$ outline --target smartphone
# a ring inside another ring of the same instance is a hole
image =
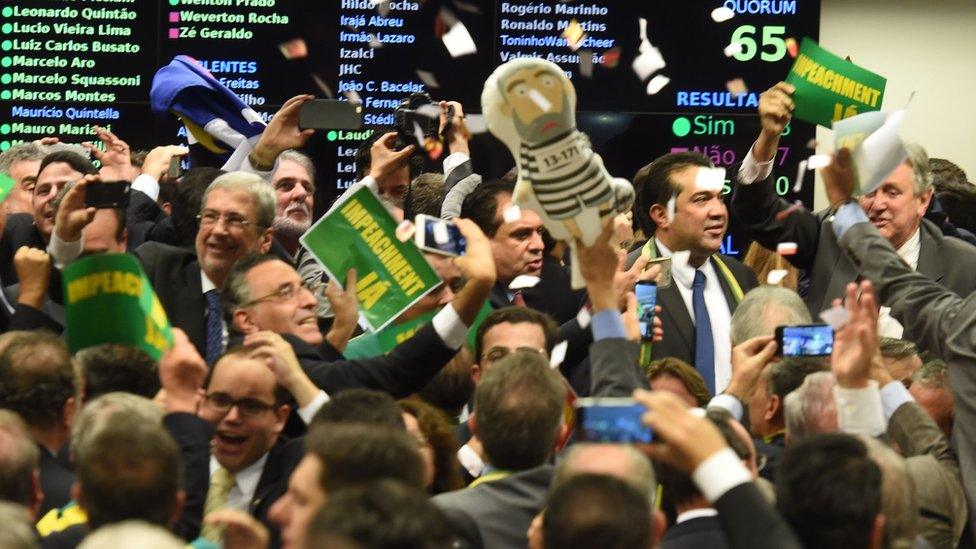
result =
[[[362,107],[353,104],[345,100],[316,99],[305,103],[301,107],[299,113],[299,128],[308,129],[356,130],[362,128]]]
[[[653,431],[640,420],[647,409],[632,398],[582,398],[575,401],[578,420],[576,431],[582,441],[605,443],[650,443],[653,439]]]
[[[178,179],[183,175],[182,163],[183,157],[178,155],[171,156],[171,158],[167,172],[167,178],[174,180]]]
[[[638,319],[641,337],[642,341],[651,341],[653,337],[653,323],[657,292],[657,284],[651,281],[637,281],[635,288],[638,310]]]
[[[422,250],[449,256],[459,256],[464,255],[466,247],[466,240],[453,222],[422,214],[418,214],[415,219],[415,243]]]
[[[822,324],[812,325],[780,326],[776,328],[775,334],[780,356],[827,356],[832,353],[834,338],[834,331],[830,325]]]
[[[86,207],[105,208],[126,208],[129,203],[131,184],[127,181],[112,181],[108,182],[94,182],[88,183],[85,191]]]

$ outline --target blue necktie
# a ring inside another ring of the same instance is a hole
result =
[[[204,293],[207,300],[206,329],[206,360],[209,365],[213,365],[219,357],[221,353],[223,336],[221,318],[221,309],[217,290],[213,289]]]
[[[704,289],[706,278],[702,270],[696,270],[694,279],[692,301],[695,320],[695,368],[702,376],[711,395],[715,395],[714,364],[714,346],[709,314],[705,304]]]

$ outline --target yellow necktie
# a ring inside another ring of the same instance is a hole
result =
[[[235,475],[222,466],[211,476],[210,485],[205,502],[204,517],[212,512],[226,508],[229,493],[235,482]],[[205,524],[202,529],[201,536],[211,542],[219,544],[221,540],[222,531],[219,527]]]

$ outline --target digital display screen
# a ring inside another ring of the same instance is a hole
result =
[[[787,326],[782,328],[782,356],[826,356],[832,353],[834,334],[833,328],[828,325],[817,325],[813,326]]]
[[[424,249],[435,251],[448,255],[458,256],[463,255],[466,249],[466,240],[461,233],[455,224],[427,216],[423,217],[424,233]]]
[[[761,128],[756,113],[759,93],[785,77],[792,62],[788,40],[819,39],[820,0],[738,0],[689,2],[461,0],[9,0],[0,10],[0,148],[53,135],[68,143],[92,140],[92,125],[106,126],[138,150],[161,144],[186,143],[185,131],[173,116],[158,117],[149,110],[149,93],[154,72],[180,54],[192,56],[267,121],[286,99],[304,92],[323,98],[355,97],[363,103],[363,130],[318,130],[306,148],[318,167],[315,212],[322,213],[355,179],[354,153],[358,144],[377,128],[392,126],[395,106],[412,92],[429,92],[435,100],[460,100],[468,114],[478,113],[484,81],[497,65],[517,56],[537,56],[557,63],[571,79],[577,92],[577,122],[613,176],[631,179],[640,167],[666,152],[692,150],[706,154],[720,167],[730,168],[740,162]],[[798,194],[793,192],[799,161],[814,153],[806,145],[814,136],[814,126],[794,120],[784,135],[774,163],[777,194],[812,205],[812,174]],[[486,178],[498,177],[514,165],[508,150],[488,133],[476,133],[470,144],[475,169]],[[633,68],[645,42],[658,51],[665,66],[648,76]],[[477,51],[454,58],[443,41],[463,31],[469,35]],[[745,253],[734,218],[722,251],[733,256]],[[733,17],[716,22],[710,14],[718,7],[730,8]],[[562,35],[568,26],[585,33],[572,45]],[[648,85],[658,75],[668,82],[650,95]],[[748,91],[728,83],[740,79]]]
[[[642,339],[649,340],[653,338],[653,326],[654,310],[656,303],[657,285],[638,282],[635,286],[635,291],[638,309],[638,321]]]
[[[646,412],[646,408],[640,404],[624,405],[599,405],[582,406],[578,409],[579,415],[579,422],[577,430],[583,441],[605,443],[630,443],[637,442],[648,443],[653,440],[653,434],[649,427],[645,426],[641,420],[642,415]]]

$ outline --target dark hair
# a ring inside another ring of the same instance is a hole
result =
[[[220,292],[220,301],[227,326],[233,329],[233,316],[235,311],[254,297],[250,295],[250,290],[245,281],[246,274],[254,268],[262,264],[273,261],[282,261],[280,257],[272,254],[249,253],[242,257],[231,267],[224,285]]]
[[[953,184],[958,185],[967,185],[968,178],[964,170],[954,163],[946,159],[938,158],[929,158],[929,167],[932,174],[932,182],[937,192],[941,193],[944,186]]]
[[[477,329],[475,340],[475,362],[479,364],[484,351],[483,344],[484,336],[494,326],[504,323],[527,323],[539,325],[545,336],[547,353],[551,353],[558,339],[558,327],[553,319],[549,315],[527,307],[513,307],[492,310]]]
[[[705,407],[711,399],[707,386],[700,373],[692,366],[678,358],[669,357],[659,360],[653,361],[648,365],[647,374],[648,381],[652,382],[660,377],[667,375],[678,379],[686,389],[696,400],[698,406]]]
[[[39,448],[30,437],[22,420],[12,411],[0,409],[0,499],[21,504],[29,507],[35,502],[35,496],[33,478],[33,473],[39,468]]]
[[[458,352],[417,394],[426,402],[438,408],[447,414],[455,417],[459,415],[462,409],[470,400],[473,395],[475,386],[472,376],[471,368],[474,362],[471,347],[466,343]]]
[[[515,183],[514,179],[504,177],[483,182],[463,199],[461,211],[461,217],[470,219],[490,238],[494,236],[501,225],[503,220],[498,211],[498,195],[505,193],[514,194]]]
[[[585,547],[607,549],[626,549],[650,547],[653,534],[652,511],[648,498],[634,487],[620,479],[608,475],[590,474],[580,474],[569,479],[554,490],[550,496],[543,517],[543,540],[545,549],[573,549]]]
[[[670,199],[677,196],[682,189],[671,177],[673,173],[692,166],[709,167],[714,166],[705,155],[695,152],[682,152],[663,155],[641,169],[635,174],[633,184],[636,194],[636,198],[634,206],[634,217],[646,237],[650,238],[655,232],[657,228],[656,223],[650,218],[649,211],[652,205],[657,204],[665,206]]]
[[[411,415],[416,419],[420,429],[433,452],[434,466],[434,478],[428,490],[432,495],[459,489],[465,487],[460,472],[460,464],[457,456],[457,452],[460,446],[454,431],[454,426],[441,411],[418,398],[411,398],[398,401],[402,411]]]
[[[346,390],[332,396],[330,400],[321,407],[312,420],[312,425],[347,423],[361,423],[387,426],[401,430],[406,430],[400,410],[395,400],[388,394],[380,391],[362,388]]]
[[[216,168],[208,167],[195,167],[186,171],[180,179],[175,193],[171,201],[172,210],[171,219],[179,246],[193,246],[199,229],[199,222],[196,217],[200,213],[203,195],[211,183],[219,176],[227,172]]]
[[[957,227],[976,233],[976,194],[976,185],[965,181],[960,182],[948,181],[937,185],[936,196],[939,203],[942,207],[951,223]]]
[[[868,547],[876,518],[881,511],[881,469],[870,456],[864,443],[851,436],[842,434],[820,434],[807,436],[788,447],[779,466],[776,484],[777,508],[793,529],[805,547],[828,547],[840,549]]]
[[[104,344],[84,349],[76,354],[84,382],[85,396],[87,402],[104,394],[117,391],[130,393],[152,399],[159,390],[158,363],[140,348],[121,344]]]
[[[529,351],[518,351],[504,357],[486,371],[476,389],[474,398],[477,430],[489,463],[494,467],[502,469],[523,470],[542,465],[553,451],[566,402],[566,391],[558,373],[551,369],[547,360],[541,354]]]
[[[359,487],[346,489],[330,495],[310,524],[306,538],[308,547],[355,547],[379,549],[448,549],[453,547],[453,536],[444,514],[420,490],[397,481],[387,479],[369,483]]]
[[[106,524],[132,519],[142,520],[165,527],[169,522],[181,482],[179,449],[171,436],[161,425],[150,423],[122,414],[116,414],[104,427],[76,451],[76,474],[82,490],[81,504],[87,513],[89,525],[94,529]]]
[[[417,214],[424,214],[439,218],[443,199],[444,174],[433,173],[423,173],[414,178],[410,186],[411,194],[409,203],[404,203],[404,219],[413,220]]]
[[[11,337],[0,355],[0,407],[9,409],[19,414],[28,425],[35,427],[51,427],[61,422],[64,403],[76,393],[76,376],[65,343],[52,333],[45,331],[19,332]]]
[[[369,136],[361,142],[356,151],[354,158],[356,169],[356,180],[360,180],[368,174],[371,167],[371,149],[374,143],[387,133],[395,131],[395,129],[387,127],[375,128]]]
[[[777,395],[782,402],[788,394],[800,387],[807,376],[820,371],[829,371],[829,366],[824,358],[818,357],[783,357],[779,362],[775,362],[768,366],[764,373],[766,384],[766,390],[769,395]]]
[[[305,439],[306,455],[313,455],[320,461],[322,468],[319,480],[322,491],[330,496],[336,491],[385,478],[395,479],[418,489],[423,489],[423,467],[416,440],[402,429],[380,424],[358,423],[324,424],[314,424]]]
[[[38,175],[49,165],[56,163],[64,163],[69,165],[72,169],[85,175],[98,175],[98,170],[89,160],[74,152],[63,150],[51,153],[46,155],[41,162],[38,169]]]

